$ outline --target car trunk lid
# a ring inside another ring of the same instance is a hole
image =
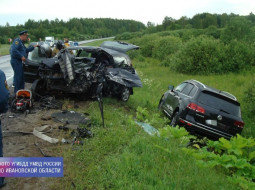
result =
[[[209,127],[213,130],[215,130],[225,132],[232,134],[236,134],[237,131],[241,131],[244,125],[242,119],[241,120],[240,106],[239,102],[227,97],[213,92],[208,91],[204,90],[206,91],[202,91],[198,98],[198,103],[197,103],[199,108],[195,115],[195,120],[196,122]],[[204,110],[203,114],[200,110],[202,109]]]
[[[116,41],[105,41],[99,46],[101,47],[111,49],[116,51],[125,52],[136,49],[139,49],[139,46],[138,46],[124,42]]]

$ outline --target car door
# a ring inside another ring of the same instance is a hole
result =
[[[164,102],[163,106],[163,110],[171,117],[174,111],[179,105],[179,93],[184,89],[187,84],[186,82],[179,84],[174,90],[168,90],[165,94],[164,96],[166,96]]]
[[[187,105],[190,101],[190,100],[192,97],[190,93],[194,91],[194,88],[196,88],[193,84],[189,83],[186,83],[185,87],[179,92],[179,99],[180,107],[180,111],[185,109]]]

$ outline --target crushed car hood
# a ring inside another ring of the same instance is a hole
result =
[[[142,83],[138,75],[135,72],[134,74],[124,69],[118,68],[108,68],[106,72],[106,77],[110,80],[125,86],[128,87],[142,87]]]

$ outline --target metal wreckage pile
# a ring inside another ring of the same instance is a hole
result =
[[[132,67],[115,67],[109,63],[108,59],[106,54],[100,53],[100,49],[96,49],[92,48],[89,52],[93,54],[97,54],[97,57],[93,57],[89,58],[85,57],[76,57],[70,53],[68,49],[61,50],[61,51],[56,58],[45,59],[40,65],[39,69],[39,73],[40,79],[34,82],[32,88],[37,94],[41,90],[46,90],[47,92],[60,90],[67,93],[72,93],[79,94],[83,95],[87,97],[92,97],[97,95],[98,93],[97,89],[99,84],[102,84],[103,89],[101,91],[105,96],[114,95],[120,95],[123,89],[127,89],[131,91],[132,95],[132,87],[141,87],[142,85],[141,81],[134,68]]]
[[[102,96],[117,96],[123,101],[127,101],[130,94],[133,94],[133,87],[141,87],[142,85],[141,81],[134,68],[132,67],[114,67],[109,61],[110,57],[98,48],[92,48],[88,50],[90,54],[98,55],[90,58],[86,57],[76,57],[67,49],[61,50],[57,57],[44,60],[40,65],[38,70],[40,78],[33,82],[31,89],[34,95],[40,95],[48,94],[52,92],[62,92],[70,94],[75,94],[82,98],[94,98],[98,101],[102,116],[103,124],[104,125]]]

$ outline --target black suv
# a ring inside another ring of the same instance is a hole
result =
[[[171,117],[171,126],[179,125],[180,126],[184,126],[190,133],[206,136],[213,139],[217,139],[221,137],[228,139],[243,131],[244,123],[241,117],[240,104],[237,100],[235,96],[227,92],[218,90],[208,86],[198,81],[194,80],[187,80],[182,83],[175,88],[171,84],[168,91],[164,93],[159,103],[158,108],[163,110],[170,119]]]

